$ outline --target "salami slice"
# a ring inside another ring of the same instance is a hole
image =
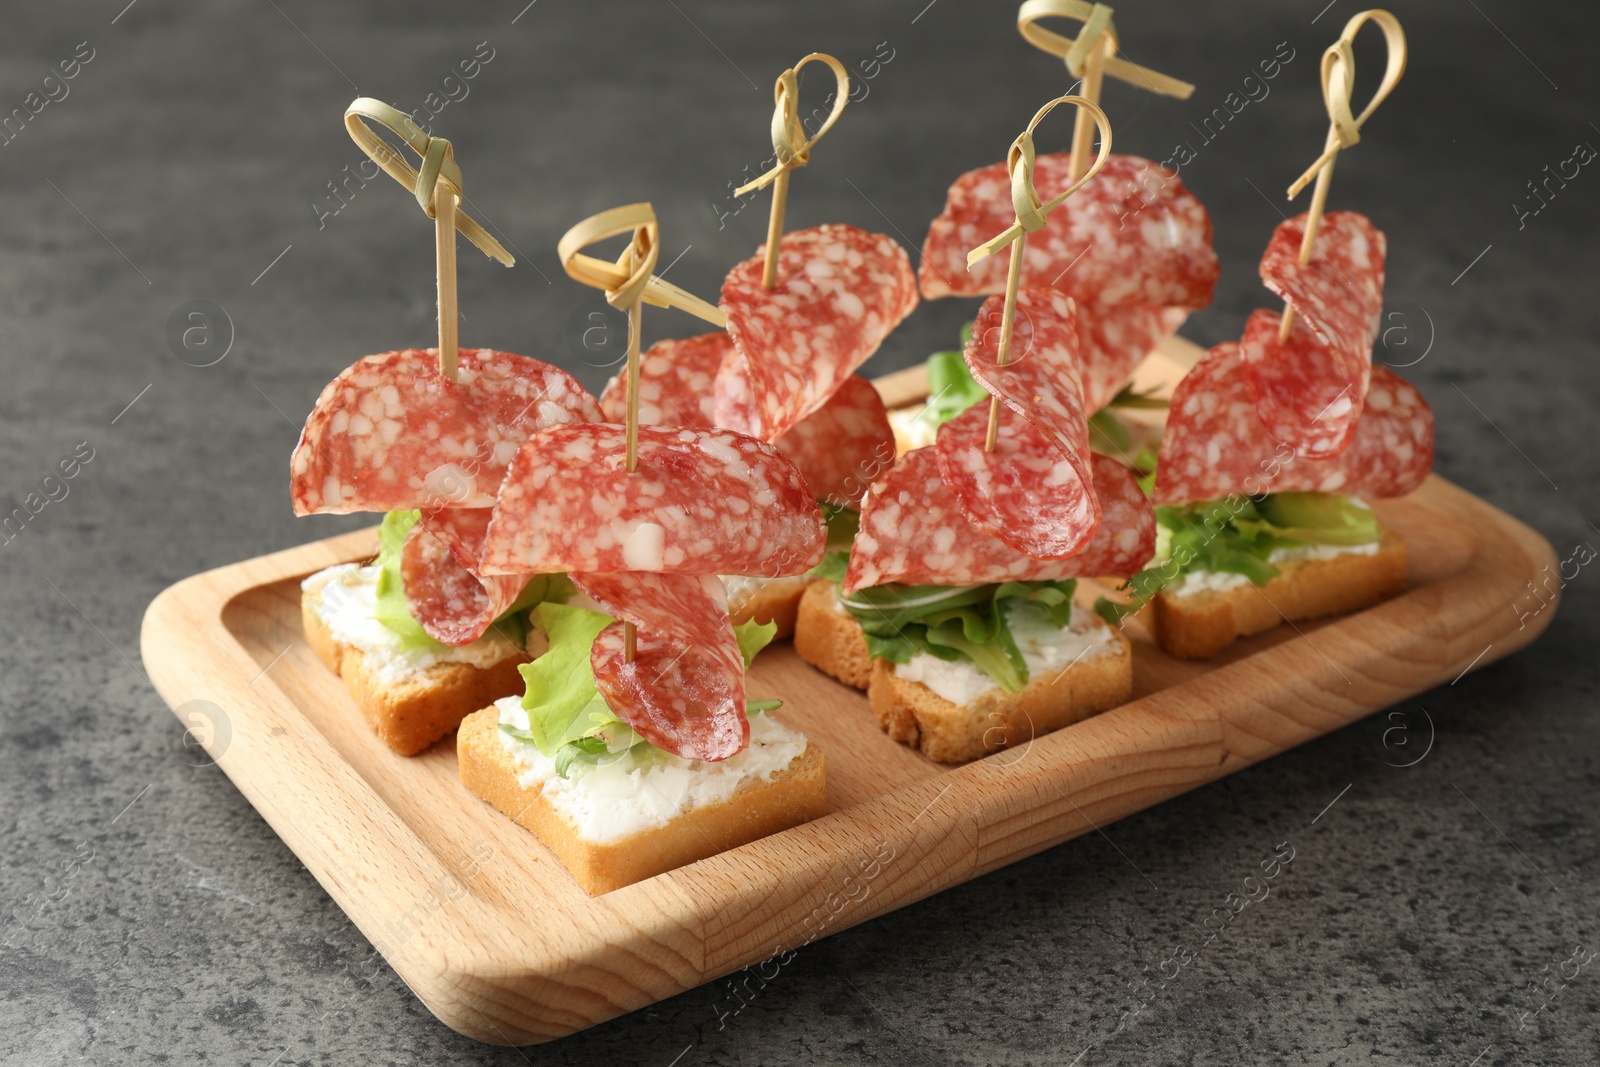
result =
[[[761,440],[774,441],[810,413],[818,409],[914,309],[918,301],[916,278],[905,251],[890,237],[832,223],[783,235],[778,260],[778,280],[774,290],[762,287],[764,251],[732,268],[723,285],[720,303],[728,318],[727,329],[743,358],[743,368],[756,406]],[[718,423],[736,424],[718,412]]]
[[[1023,287],[1055,288],[1084,301],[1107,306],[1134,305],[1196,309],[1209,305],[1219,272],[1208,214],[1177,176],[1138,156],[1112,154],[1099,174],[1049,214],[1045,228],[1028,235],[1020,282]],[[931,223],[923,248],[918,280],[927,299],[1003,293],[1008,269],[1008,255],[995,255],[967,269],[967,252],[1012,226],[1015,220],[1009,177],[1004,162],[963,174],[950,188],[943,212]],[[1033,181],[1041,199],[1048,200],[1070,184],[1070,153],[1037,156]]]
[[[1296,324],[1287,342],[1278,342],[1278,314],[1258,311],[1249,322],[1242,343],[1248,381],[1258,412],[1271,433],[1309,458],[1334,456],[1350,445],[1366,394],[1371,368],[1371,351],[1381,316],[1386,247],[1384,235],[1362,214],[1345,211],[1324,215],[1310,261],[1303,267],[1297,262],[1307,217],[1303,214],[1278,226],[1261,261],[1261,275],[1267,286],[1296,310]]]
[[[717,761],[735,755],[749,743],[749,726],[744,709],[744,668],[726,606],[726,595],[719,578],[672,574],[616,573],[572,575],[575,584],[611,614],[636,625],[636,644],[633,662],[626,661],[622,622],[614,623],[598,634],[590,654],[599,693],[616,715],[652,745],[686,759]]]
[[[1256,413],[1239,345],[1229,342],[1214,347],[1179,383],[1172,398],[1158,466],[1155,498],[1158,503],[1191,503],[1241,494],[1301,491],[1335,492],[1377,498],[1405,495],[1419,486],[1431,468],[1433,456],[1433,414],[1418,389],[1386,368],[1374,367],[1364,407],[1349,446],[1337,456],[1319,460],[1298,453],[1292,445],[1275,441]]]
[[[776,446],[796,464],[815,497],[841,507],[857,507],[869,484],[894,461],[896,453],[894,436],[882,398],[873,384],[856,374],[845,379],[838,391],[821,407],[782,436]]]
[[[989,405],[976,405],[939,428],[935,449],[943,479],[960,503],[964,515],[977,530],[1037,559],[1062,559],[1081,549],[1102,520],[1093,489],[1087,421],[1081,389],[1078,325],[1072,299],[1056,290],[1031,289],[1018,292],[1009,361],[1002,367],[997,361],[1004,299],[992,296],[980,309],[964,356],[976,380],[1012,411],[1002,419],[995,451],[985,451]]]
[[[296,515],[441,507],[491,507],[508,464],[523,441],[543,427],[566,423],[599,421],[599,406],[574,378],[553,366],[528,357],[486,349],[460,349],[458,378],[454,383],[437,373],[435,350],[408,349],[363,357],[326,386],[308,417],[291,461],[291,490]]]
[[[1079,554],[1063,560],[1039,560],[1018,552],[998,540],[984,535],[967,523],[953,492],[944,484],[933,449],[920,449],[905,454],[867,493],[843,588],[844,592],[886,583],[957,585],[1014,580],[1056,580],[1081,577],[1128,577],[1142,568],[1154,554],[1155,514],[1129,469],[1099,454],[1092,458],[1095,491],[1105,519]]]
[[[1127,384],[1139,362],[1165,337],[1177,329],[1189,314],[1185,309],[1129,305],[1107,306],[1080,302],[1077,315],[1082,367],[1082,382],[1085,410],[1092,413],[1100,410]]]
[[[772,445],[730,432],[640,426],[637,470],[626,470],[625,428],[611,423],[554,427],[533,436],[518,453],[503,484],[485,545],[485,573],[647,571],[686,574],[732,574],[773,577],[803,573],[821,560],[826,529],[813,497],[796,466]]]
[[[762,438],[760,411],[754,395],[752,383],[746,371],[747,361],[735,349],[733,355],[724,361],[716,376],[713,389],[714,424],[753,437]]]
[[[527,575],[479,575],[475,564],[492,509],[442,509],[427,515],[412,527],[402,551],[401,572],[405,593],[414,616],[431,638],[452,645],[465,645],[485,635],[493,621],[515,601],[526,583]]]
[[[716,425],[713,390],[718,370],[735,349],[725,330],[683,339],[661,340],[641,354],[639,386],[639,423],[646,425],[710,428]],[[600,397],[599,404],[606,421],[620,423],[626,420],[626,386],[624,369],[609,381]]]

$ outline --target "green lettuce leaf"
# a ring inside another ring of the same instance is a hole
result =
[[[535,745],[543,755],[554,758],[557,775],[566,778],[576,760],[593,760],[604,754],[632,751],[641,756],[656,751],[616,716],[598,692],[590,660],[593,641],[614,620],[611,616],[584,608],[546,601],[533,608],[533,618],[548,637],[548,651],[518,668],[526,684],[522,705],[528,716],[528,730],[500,723],[500,728],[513,737]],[[776,635],[776,624],[745,622],[732,628],[746,668]],[[747,701],[747,715],[781,707],[781,700]]]
[[[575,606],[546,602],[534,608],[534,616],[549,640],[547,652],[530,662],[518,666],[526,687],[521,706],[529,713],[529,739],[545,756],[553,756],[560,746],[592,731],[599,723],[592,721],[598,710],[610,713],[598,694],[590,661],[590,650],[597,635],[614,621],[611,616]]]
[[[1124,588],[1131,598],[1131,603],[1115,603],[1102,596],[1095,605],[1096,612],[1115,625],[1137,611],[1160,590],[1176,583],[1186,574],[1199,571],[1241,574],[1260,587],[1281,573],[1269,560],[1275,550],[1311,544],[1352,545],[1372,543],[1383,535],[1374,513],[1339,494],[1283,493],[1252,499],[1239,497],[1177,506],[1157,506],[1155,512],[1166,546],[1159,559],[1131,578]]]
[[[734,625],[735,636],[744,665],[747,670],[759,652],[770,644],[776,635],[777,627],[776,622],[758,623],[752,620]]]
[[[419,509],[387,512],[379,528],[379,553],[372,563],[379,568],[374,619],[400,637],[403,648],[447,648],[427,633],[413,615],[404,590],[401,562],[403,547],[410,530],[421,517]],[[535,605],[548,600],[563,601],[577,591],[565,574],[532,575],[516,600],[492,623],[492,628],[521,648],[526,648],[527,628],[526,614]]]
[[[379,528],[380,550],[373,564],[379,568],[376,590],[375,619],[400,637],[404,648],[442,648],[446,647],[429,636],[412,614],[404,590],[400,567],[403,546],[410,529],[420,518],[420,510],[388,511]]]

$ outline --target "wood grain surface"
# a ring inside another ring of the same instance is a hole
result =
[[[1080,724],[965,766],[941,767],[883,736],[863,696],[806,666],[786,643],[764,652],[750,674],[751,697],[781,696],[780,717],[821,745],[828,760],[830,813],[819,820],[594,899],[585,895],[536,839],[467,792],[457,780],[453,737],[412,759],[391,753],[368,729],[339,681],[318,661],[300,631],[298,580],[322,567],[371,555],[376,533],[364,530],[214,570],[175,584],[149,605],[140,640],[150,678],[174,710],[200,699],[220,707],[229,728],[201,739],[225,772],[422,1000],[448,1026],[484,1042],[523,1044],[562,1036],[762,960],[769,977],[791,950],[1198,787],[1510,654],[1533,640],[1555,615],[1544,610],[1522,629],[1513,602],[1555,553],[1532,529],[1435,475],[1410,497],[1378,503],[1379,517],[1411,543],[1410,588],[1404,595],[1356,615],[1289,626],[1238,642],[1210,663],[1179,662],[1163,655],[1136,618],[1128,626],[1135,648],[1135,700]],[[1175,339],[1140,367],[1139,387],[1169,385],[1199,353]],[[915,370],[878,383],[893,404],[915,402],[926,386]],[[1089,603],[1100,590],[1084,582],[1079,599]]]

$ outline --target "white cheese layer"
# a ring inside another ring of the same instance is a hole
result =
[[[719,762],[690,761],[657,750],[641,758],[632,751],[573,762],[565,779],[556,774],[553,758],[546,757],[533,745],[498,730],[503,747],[525,769],[517,779],[524,789],[537,790],[590,842],[605,845],[644,831],[660,828],[688,812],[724,801],[746,783],[769,780],[787,767],[808,747],[806,737],[766,713],[750,716],[750,744],[736,755]],[[499,722],[526,731],[529,720],[518,696],[498,700]]]
[[[738,615],[757,595],[769,590],[778,595],[792,594],[798,595],[815,579],[808,575],[800,575],[776,578],[766,578],[751,576],[721,576],[727,593],[729,615]]]
[[[517,654],[521,651],[507,638],[493,630],[470,644],[459,646],[435,645],[419,648],[404,648],[401,637],[374,618],[379,567],[349,563],[333,566],[310,576],[302,582],[302,589],[317,596],[317,613],[336,641],[364,652],[368,666],[380,680],[390,684],[403,682],[439,663],[465,663],[483,670]]]
[[[1067,628],[1057,628],[1042,607],[1024,603],[1009,608],[1008,620],[1012,634],[1028,667],[1031,681],[1058,672],[1083,659],[1099,654],[1116,645],[1114,632],[1098,616],[1075,605]],[[969,660],[949,662],[925,653],[918,653],[907,663],[894,665],[895,676],[920,683],[939,696],[959,706],[966,706],[989,691],[1000,691],[1000,686]]]
[[[1230,572],[1217,572],[1191,568],[1163,590],[1178,596],[1190,596],[1205,592],[1233,590],[1251,584],[1250,579],[1244,575]],[[1370,556],[1376,554],[1381,542],[1375,541],[1358,545],[1309,545],[1277,549],[1270,553],[1268,561],[1275,566],[1295,561],[1332,559],[1348,555]]]
[[[888,411],[888,417],[900,454],[920,448],[932,446],[935,442],[938,427],[929,420],[918,417],[925,411],[925,404]]]

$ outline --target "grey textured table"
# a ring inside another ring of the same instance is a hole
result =
[[[358,90],[411,108],[446,99],[435,128],[455,141],[470,201],[519,254],[508,272],[461,244],[462,339],[557,361],[597,388],[609,373],[603,349],[575,343],[598,299],[561,275],[553,244],[571,222],[610,205],[652,199],[675,281],[705,295],[763,236],[766,201],[733,215],[727,184],[766,156],[771,78],[808,49],[828,50],[876,75],[793,184],[791,226],[837,220],[898,234],[913,249],[956,173],[998,158],[1033,108],[1071,83],[1062,68],[1015,36],[1010,3],[643,3],[317,4],[302,0],[7,5],[0,115],[22,107],[0,146],[0,314],[5,507],[48,501],[0,546],[0,827],[0,1062],[23,1063],[642,1062],[1571,1064],[1596,1061],[1600,968],[1579,964],[1600,946],[1595,632],[1600,625],[1600,573],[1577,566],[1554,626],[1533,648],[1352,729],[805,950],[740,1012],[720,981],[548,1047],[516,1051],[472,1044],[431,1018],[216,767],[203,767],[140,670],[138,621],[157,591],[191,573],[351,528],[364,520],[295,520],[288,507],[286,457],[319,387],[358,355],[433,340],[430,225],[392,181],[328,189],[360,160],[339,119]],[[1403,2],[1396,5],[1413,39],[1411,72],[1339,167],[1332,205],[1366,210],[1391,238],[1384,359],[1420,383],[1438,413],[1438,471],[1541,529],[1563,558],[1600,541],[1595,498],[1597,177],[1588,167],[1531,195],[1584,141],[1598,146],[1593,5]],[[1130,0],[1117,11],[1132,59],[1200,85],[1189,103],[1108,87],[1118,148],[1165,159],[1182,140],[1197,152],[1182,176],[1211,209],[1225,274],[1214,305],[1185,328],[1203,344],[1236,337],[1249,310],[1267,302],[1254,271],[1291,179],[1321,148],[1317,56],[1356,6],[1337,0],[1198,5]],[[1170,959],[1258,862],[1285,840],[1297,852],[1291,868],[1176,976]],[[925,304],[868,368],[887,372],[947,345],[971,304]],[[222,307],[233,327],[169,344],[169,318],[199,299]],[[1256,98],[1206,135],[1201,122],[1235,90]],[[1282,43],[1294,56],[1271,82],[1245,81]],[[648,329],[688,334],[692,320],[660,311]],[[453,68],[477,55],[476,78],[444,84]],[[70,482],[44,477],[77,456]]]

